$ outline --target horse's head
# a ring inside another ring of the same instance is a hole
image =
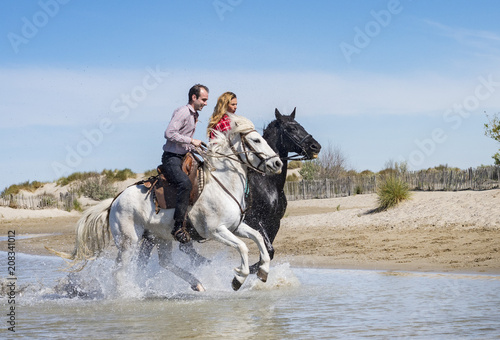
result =
[[[290,158],[297,159],[304,160],[317,158],[318,155],[321,149],[321,145],[297,122],[295,120],[296,109],[294,109],[290,116],[283,115],[275,108],[275,114],[278,126],[282,132],[283,138],[283,143],[289,152],[295,152],[298,156]]]
[[[229,114],[231,122],[231,128],[228,132],[227,137],[228,145],[234,154],[236,154],[240,161],[255,170],[265,173],[275,174],[280,173],[283,163],[278,156],[268,144],[264,138],[256,131],[252,122],[244,117],[231,114]],[[222,134],[216,134],[216,138],[212,141],[216,144],[223,143],[221,139]]]
[[[241,155],[246,157],[247,161],[246,163],[255,169],[266,173],[277,174],[281,173],[283,163],[277,154],[272,149],[264,138],[255,130],[251,130],[240,134],[241,146],[243,149]]]

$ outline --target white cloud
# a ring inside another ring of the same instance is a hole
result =
[[[454,103],[460,102],[469,95],[473,95],[480,76],[488,78],[488,74],[480,75],[475,79],[447,78],[432,74],[409,74],[399,77],[376,74],[347,74],[339,75],[316,72],[281,72],[191,71],[167,70],[163,67],[158,68],[162,72],[160,80],[155,86],[153,77],[147,75],[158,66],[153,66],[140,70],[116,70],[94,69],[82,70],[22,68],[0,70],[0,91],[3,97],[0,107],[3,127],[35,125],[69,125],[76,126],[98,124],[105,116],[118,124],[120,121],[133,122],[157,121],[166,122],[175,108],[186,103],[188,88],[198,81],[210,87],[209,104],[202,113],[202,118],[210,114],[220,94],[229,90],[237,93],[239,100],[239,112],[252,119],[272,121],[275,106],[284,113],[290,113],[296,106],[303,117],[346,115],[442,113]],[[500,96],[496,95],[480,104],[500,108]],[[494,81],[500,81],[500,75],[492,75]]]
[[[500,43],[500,36],[498,33],[484,30],[469,29],[461,27],[452,27],[444,24],[429,20],[424,21],[429,25],[436,28],[442,35],[454,38],[455,39],[460,42],[464,42],[465,43],[473,41],[482,41],[486,43],[492,44],[496,44]]]
[[[132,90],[137,86],[142,85],[144,76],[147,74],[147,70],[117,70],[95,69],[76,70],[37,68],[19,68],[15,69],[1,69],[0,74],[0,91],[4,97],[0,105],[0,110],[4,119],[2,119],[2,126],[51,125],[82,125],[97,121],[110,114],[110,106],[114,100],[120,100],[121,96]]]
[[[471,29],[460,27],[454,27],[450,26],[430,20],[426,20],[425,23],[436,30],[437,34],[455,40],[458,44],[462,45],[469,54],[477,58],[472,61],[482,63],[486,61],[491,61],[497,65],[500,61],[500,35],[496,32],[484,30]]]

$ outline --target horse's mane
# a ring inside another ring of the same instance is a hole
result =
[[[211,139],[207,148],[211,151],[215,151],[217,147],[218,148],[224,147],[228,145],[229,141],[233,135],[250,131],[255,130],[254,124],[248,119],[242,116],[234,115],[236,114],[227,113],[230,119],[231,125],[231,129],[227,133],[227,137],[224,133],[214,130],[214,138]]]
[[[278,123],[278,122],[276,119],[272,121],[263,129],[263,137],[267,139],[266,137],[275,129]]]

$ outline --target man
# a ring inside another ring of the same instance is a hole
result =
[[[187,212],[190,193],[192,186],[188,177],[182,170],[182,164],[185,154],[192,149],[201,145],[201,141],[192,138],[195,132],[196,125],[200,111],[207,105],[209,89],[205,85],[197,84],[192,87],[189,91],[187,105],[177,108],[174,112],[165,133],[166,142],[163,147],[162,165],[165,175],[170,183],[177,188],[176,205],[174,216],[174,227],[172,234],[176,240],[182,243],[187,243],[190,239],[189,235],[183,227],[183,223]]]

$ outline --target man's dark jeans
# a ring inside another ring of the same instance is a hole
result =
[[[177,188],[176,205],[174,216],[174,220],[177,225],[183,222],[189,205],[189,198],[192,187],[191,182],[187,174],[182,171],[182,163],[184,155],[175,154],[175,153],[164,152],[162,158],[162,166],[168,181]]]

